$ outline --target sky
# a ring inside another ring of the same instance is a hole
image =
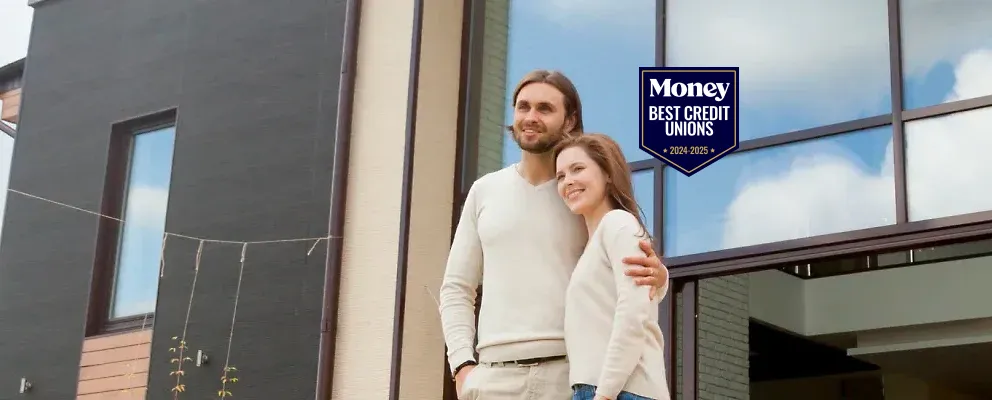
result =
[[[0,15],[4,21],[0,25],[0,66],[6,65],[25,56],[27,52],[30,29],[32,21],[33,9],[27,6],[27,0],[0,0]],[[10,165],[14,143],[13,139],[4,134],[0,134],[0,188],[5,189],[0,192],[0,226],[2,226],[3,214],[5,208],[9,178]]]
[[[738,3],[721,0],[671,0],[667,1],[666,63],[671,66],[740,66],[740,139],[746,140],[892,112],[886,0],[756,0]],[[666,168],[665,255],[675,256],[887,225],[896,222],[891,127],[887,126],[833,137],[728,156],[689,178]],[[511,1],[507,84],[509,91],[524,73],[535,68],[561,69],[575,82],[582,99],[586,130],[604,132],[619,140],[630,162],[651,157],[637,147],[637,67],[655,65],[655,0],[551,0],[540,2]],[[904,108],[911,109],[992,94],[992,28],[983,16],[992,15],[992,1],[902,0],[902,43]],[[984,149],[992,145],[992,108],[910,123],[905,127],[910,220],[920,220],[992,209],[992,197],[981,183],[992,179],[992,164],[985,162]],[[652,214],[651,172],[635,177],[635,189],[645,211]],[[504,141],[504,161],[508,164],[519,160],[519,150],[512,141]]]

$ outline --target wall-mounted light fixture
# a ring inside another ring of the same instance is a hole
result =
[[[27,378],[23,377],[22,377],[20,381],[19,393],[23,394],[31,390],[32,386],[31,382],[27,381]]]
[[[195,364],[198,368],[202,366],[208,362],[208,357],[204,351],[202,350],[198,350],[196,355]]]

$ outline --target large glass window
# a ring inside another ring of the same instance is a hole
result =
[[[992,213],[992,202],[980,190],[992,174],[980,151],[991,143],[992,99],[992,30],[984,17],[992,13],[992,3],[943,0],[822,0],[728,2],[720,0],[634,0],[621,2],[492,0],[485,3],[484,32],[473,32],[473,40],[483,41],[481,54],[472,53],[471,104],[470,132],[478,132],[477,174],[481,175],[519,161],[520,150],[503,128],[512,118],[509,95],[523,74],[536,68],[561,70],[575,82],[582,100],[586,131],[607,132],[619,141],[636,172],[636,189],[644,212],[665,222],[659,235],[672,266],[715,267],[731,253],[702,254],[756,245],[741,256],[763,260],[769,251],[784,252],[777,260],[799,258],[814,247],[829,246],[840,252],[854,251],[856,241],[874,235],[896,238],[906,234],[943,235],[958,219],[921,224],[916,221],[965,215],[980,224]],[[636,88],[628,78],[637,67],[654,65],[679,66],[735,66],[741,68],[740,150],[689,178],[665,168],[651,171],[655,161],[637,146]],[[793,242],[771,246],[756,246],[783,241]]]
[[[154,312],[156,306],[161,249],[164,232],[171,176],[175,133],[174,126],[134,135],[130,157],[124,202],[124,222],[121,232],[110,318],[114,319]]]
[[[656,25],[655,0],[626,0],[622,2],[554,0],[549,1],[509,0],[508,30],[505,54],[498,54],[499,44],[487,43],[485,64],[497,62],[488,57],[505,57],[505,85],[498,99],[504,102],[500,119],[505,124],[512,122],[511,95],[518,81],[528,72],[534,69],[549,69],[561,71],[572,80],[579,92],[583,108],[585,131],[609,134],[620,143],[629,162],[651,157],[638,148],[638,124],[636,113],[632,113],[638,106],[638,99],[632,92],[638,67],[655,65],[655,39]],[[519,161],[520,150],[512,139],[502,140],[502,166]],[[486,41],[496,41],[488,35],[497,36],[499,17],[487,17]],[[487,2],[487,15],[503,1]],[[492,130],[504,136],[506,131]],[[499,73],[499,68],[492,67],[492,71]],[[495,110],[482,109],[484,114]]]
[[[941,104],[974,99],[992,95],[992,29],[988,17],[992,12],[992,2],[977,1],[973,2],[922,0],[902,0],[900,5],[903,67],[903,101],[905,109],[914,109]],[[992,203],[982,183],[992,180],[992,171],[985,151],[992,143],[992,107],[938,116],[926,116],[906,123],[906,171],[908,215],[910,221],[915,221],[992,210]]]
[[[888,0],[791,1],[763,0],[738,4],[712,0],[666,0],[665,62],[669,66],[729,65],[741,67],[741,137],[743,149],[690,178],[665,170],[664,240],[667,256],[687,255],[991,210],[992,205],[976,183],[992,178],[980,151],[990,144],[988,122],[992,122],[992,109],[980,108],[992,103],[992,80],[985,78],[992,69],[992,30],[984,17],[992,12],[992,3],[939,0],[899,0],[897,13]],[[891,42],[890,28],[899,26],[899,42]],[[901,87],[892,88],[893,74],[902,74]],[[896,128],[894,137],[890,127],[874,128],[891,121]],[[893,100],[905,110],[892,112]],[[946,201],[947,193],[955,193],[955,201]],[[926,107],[955,102],[937,109]]]
[[[740,140],[746,140],[889,113],[891,109],[887,0],[766,0],[744,1],[704,0],[666,0],[666,66],[739,66],[741,71],[740,94]]]
[[[800,238],[892,224],[896,222],[891,128],[882,127],[868,130],[733,154],[688,178],[670,168],[665,168],[665,221],[664,240],[666,256],[678,256]]]
[[[988,188],[992,178],[992,165],[988,161],[988,149],[992,148],[992,107],[908,122],[905,127],[906,141],[906,172],[909,219],[914,221],[992,210],[992,197]],[[992,63],[982,72],[987,75],[992,73]]]
[[[914,0],[901,0],[900,5],[904,91],[904,108],[910,109],[992,95],[992,78],[989,73],[992,69],[992,26],[988,17],[992,14],[992,1]]]

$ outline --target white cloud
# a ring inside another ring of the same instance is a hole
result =
[[[880,173],[871,174],[856,164],[856,158],[830,151],[797,156],[787,172],[758,179],[751,175],[726,210],[722,248],[729,248],[845,231],[892,222],[894,205],[892,159],[892,145],[890,141]],[[992,178],[992,163],[988,162],[987,149],[992,148],[992,109],[983,109],[946,118],[936,118],[914,122],[907,126],[907,160],[911,219],[922,219],[992,209],[992,191],[986,183]],[[956,67],[954,89],[948,96],[949,100],[992,92],[992,50],[974,51],[961,58]]]
[[[988,159],[988,151],[992,146],[992,109],[980,109],[958,114],[952,117],[927,119],[913,122],[907,125],[907,152],[909,183],[908,189],[910,218],[915,219],[926,219],[992,209],[992,192],[987,184],[992,178],[992,164]],[[964,56],[957,68],[955,85],[947,100],[952,101],[992,93],[992,50],[981,50]]]
[[[875,106],[888,89],[889,74],[888,59],[887,11],[885,1],[849,0],[820,1],[798,0],[762,0],[758,2],[730,2],[711,0],[680,1],[670,2],[668,13],[668,57],[673,64],[690,66],[725,65],[740,67],[742,97],[749,105],[773,107],[800,97],[810,109],[816,109],[825,122],[846,119],[860,110]],[[846,103],[838,104],[837,98],[844,98]]]
[[[740,67],[742,77],[741,90],[750,106],[770,106],[795,105],[800,97],[803,109],[811,110],[809,115],[830,123],[850,119],[861,111],[874,109],[889,91],[889,48],[887,3],[883,0],[762,0],[756,1],[680,0],[668,2],[667,51],[669,59],[678,65],[727,65]],[[987,16],[992,14],[992,1],[961,2],[946,0],[903,0],[903,58],[909,77],[925,73],[937,62],[955,60],[968,51],[988,43]]]
[[[992,78],[990,78],[990,66],[992,66],[992,48],[987,49],[980,49],[966,54],[961,60],[955,72],[955,84],[946,98],[946,101],[955,101],[987,95],[992,93]]]
[[[164,217],[167,211],[168,201],[168,192],[162,188],[138,185],[128,190],[127,208],[124,219],[129,224],[135,224],[137,227],[161,229],[163,227]]]
[[[732,248],[746,245],[779,241],[881,225],[895,222],[894,206],[895,199],[891,168],[878,175],[867,175],[853,163],[851,158],[832,155],[813,154],[798,157],[783,174],[749,182],[739,192],[726,211],[727,219],[723,235],[723,247]],[[886,151],[886,158],[891,165],[892,151],[891,142]]]
[[[537,6],[540,13],[563,28],[574,29],[593,29],[599,31],[607,29],[618,34],[617,27],[628,27],[630,32],[639,33],[645,32],[644,27],[654,25],[655,6],[656,0],[614,0],[610,1],[598,0],[512,0],[512,7],[529,6]]]

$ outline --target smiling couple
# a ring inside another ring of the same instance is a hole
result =
[[[668,272],[652,248],[651,240],[633,194],[631,174],[619,145],[606,134],[584,133],[581,103],[573,83],[559,71],[534,70],[523,77],[513,92],[514,121],[507,129],[522,151],[521,161],[479,178],[469,190],[454,237],[440,291],[440,313],[448,356],[459,400],[639,400],[669,400],[663,353],[664,341],[658,322],[658,303],[668,292]],[[475,302],[479,285],[485,286],[476,330]]]

